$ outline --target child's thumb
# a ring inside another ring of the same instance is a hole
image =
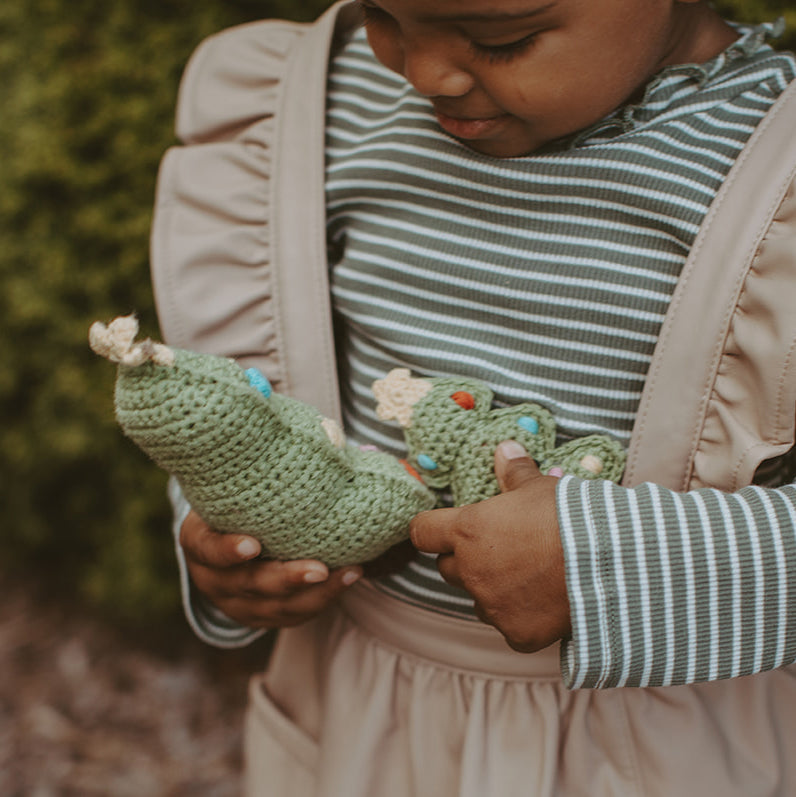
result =
[[[495,454],[495,473],[502,492],[510,491],[518,488],[542,475],[537,465],[520,443],[513,440],[508,440],[501,443],[497,448]]]

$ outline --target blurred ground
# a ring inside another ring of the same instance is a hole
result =
[[[34,596],[29,590],[0,577],[0,796],[11,797],[232,797],[239,794],[242,718],[248,674],[258,668],[265,650],[240,652],[215,651],[182,634],[173,635],[167,644],[128,639],[92,618],[70,612],[69,608]]]

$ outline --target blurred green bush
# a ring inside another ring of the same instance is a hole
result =
[[[0,566],[4,571],[53,587],[126,622],[176,617],[179,604],[163,477],[120,433],[112,417],[113,367],[87,351],[87,330],[91,321],[136,311],[147,334],[157,334],[148,274],[148,236],[157,166],[165,149],[173,143],[173,112],[179,76],[190,53],[203,37],[226,26],[266,16],[312,19],[330,2],[320,0],[66,0],[4,0],[0,5],[0,79],[3,101],[0,117],[0,499]]]
[[[0,78],[4,100],[0,117],[0,440],[0,566],[6,572],[47,585],[129,624],[176,620],[179,604],[163,477],[117,430],[111,408],[113,369],[87,351],[86,334],[90,321],[136,310],[146,333],[157,334],[148,274],[148,235],[157,165],[162,154],[173,141],[172,122],[178,79],[190,52],[203,37],[226,26],[262,17],[314,18],[329,0],[65,0],[3,0],[0,4]],[[787,15],[792,30],[786,43],[793,48],[796,10],[774,0],[729,0],[721,5],[735,18],[755,21]]]

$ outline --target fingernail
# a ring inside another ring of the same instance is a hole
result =
[[[350,570],[345,573],[342,577],[342,583],[346,586],[350,586],[357,582],[361,577],[362,573],[356,570]]]
[[[237,544],[236,549],[237,552],[242,558],[249,559],[257,555],[260,551],[260,547],[256,540],[252,538],[244,538]]]
[[[324,582],[328,577],[328,572],[324,570],[315,568],[306,571],[303,578],[306,583],[314,584]]]
[[[521,444],[513,440],[510,440],[499,443],[498,450],[503,457],[508,460],[512,460],[522,458],[528,458],[529,454]]]

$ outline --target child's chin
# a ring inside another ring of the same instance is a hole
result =
[[[516,158],[530,155],[542,147],[547,142],[516,139],[502,139],[497,137],[493,139],[467,140],[459,139],[462,144],[480,154],[496,158]]]

